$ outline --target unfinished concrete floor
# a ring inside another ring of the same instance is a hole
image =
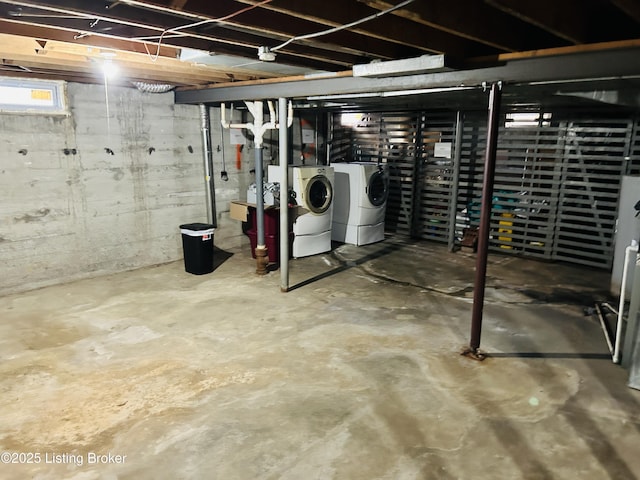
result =
[[[583,308],[605,298],[609,279],[607,272],[491,255],[482,348],[492,356],[482,363],[458,355],[468,342],[474,257],[465,253],[449,254],[443,245],[390,239],[367,247],[340,246],[333,253],[291,261],[291,293],[279,293],[280,272],[257,278],[254,263],[245,249],[227,258],[217,251],[217,269],[209,276],[186,274],[180,262],[0,298],[0,446],[5,453],[0,468],[1,479],[391,479],[640,479],[640,392],[627,388],[627,372],[612,363],[597,319],[583,315]]]

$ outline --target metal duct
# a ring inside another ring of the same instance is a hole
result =
[[[214,182],[212,176],[213,165],[212,158],[212,151],[209,126],[210,122],[209,107],[203,104],[200,105],[201,121],[201,129],[203,144],[203,154],[205,177],[205,189],[207,206],[207,219],[210,224],[217,228],[217,217]]]
[[[176,87],[174,85],[166,84],[157,84],[141,82],[133,82],[134,85],[139,91],[147,93],[165,93],[171,91]]]

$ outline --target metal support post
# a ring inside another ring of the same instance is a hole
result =
[[[485,292],[487,263],[494,180],[495,173],[497,142],[498,137],[501,97],[501,83],[492,83],[489,98],[487,136],[481,206],[481,215],[480,219],[474,288],[471,334],[470,344],[463,354],[477,360],[482,360],[486,357],[479,350],[481,335],[484,298]]]
[[[288,118],[287,109],[287,98],[279,98],[278,102],[279,132],[279,163],[281,172],[280,193],[280,260],[281,282],[281,292],[286,293],[289,288],[289,234],[288,201],[288,122],[284,120]]]

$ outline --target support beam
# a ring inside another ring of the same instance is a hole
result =
[[[289,188],[288,179],[288,125],[287,102],[286,98],[281,97],[278,102],[279,134],[279,150],[280,182],[280,228],[279,232],[280,240],[280,263],[281,281],[280,286],[281,292],[285,293],[289,291],[289,231],[288,192]]]
[[[35,40],[23,36],[0,34],[0,57],[3,63],[8,65],[12,64],[35,69],[47,69],[62,72],[82,73],[86,75],[100,75],[100,66],[104,60],[102,49],[49,40],[43,49]],[[228,82],[230,74],[237,74],[239,78],[247,79],[252,77],[241,70],[222,66],[218,68],[182,62],[176,58],[158,57],[154,63],[150,61],[147,54],[118,51],[113,61],[119,68],[123,80],[130,81],[145,81],[153,79],[157,82],[177,83],[181,85],[194,85],[223,80]]]
[[[500,113],[501,95],[501,83],[494,83],[491,87],[489,99],[487,139],[483,177],[480,224],[479,229],[475,279],[470,343],[468,348],[464,351],[465,355],[477,360],[482,360],[486,357],[479,351],[481,335],[484,299],[485,293],[487,263],[489,240],[492,203],[496,159],[496,155]]]
[[[554,56],[546,56],[545,51],[533,52],[516,60],[506,60],[503,65],[477,69],[386,78],[358,78],[346,75],[312,76],[308,78],[286,78],[271,82],[239,82],[197,90],[184,90],[176,92],[176,103],[212,103],[238,101],[248,98],[268,99],[285,96],[289,98],[305,98],[310,96],[342,95],[346,97],[363,93],[372,96],[384,96],[384,92],[412,91],[434,88],[456,88],[460,86],[479,86],[483,83],[507,82],[511,85],[552,82],[560,88],[562,82],[577,83],[586,81],[640,76],[640,64],[637,60],[640,52],[640,41],[627,41],[600,45],[600,50],[592,51],[584,50],[572,51],[573,47],[554,50]]]

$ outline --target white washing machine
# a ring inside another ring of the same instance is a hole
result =
[[[334,190],[334,208],[332,224],[332,240],[357,245],[364,245],[384,240],[384,223],[388,193],[388,176],[384,166],[371,162],[353,162],[351,163],[336,163],[332,164],[335,173]]]
[[[299,207],[293,223],[294,238],[292,248],[292,254],[294,258],[298,258],[325,252],[331,251],[331,231],[333,207],[333,192],[334,172],[332,167],[324,166],[295,166],[290,169],[291,177],[291,185],[297,203]]]

